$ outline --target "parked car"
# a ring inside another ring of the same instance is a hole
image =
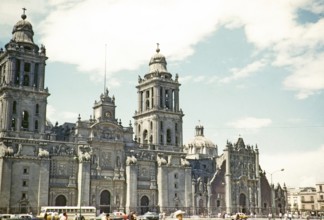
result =
[[[17,218],[26,220],[30,220],[36,218],[29,214],[18,214],[18,216],[17,214],[15,218]]]
[[[137,216],[137,220],[159,220],[159,214],[155,212],[151,212],[149,211],[147,212],[143,215]]]
[[[0,214],[0,220],[5,220],[11,218],[15,218],[15,215],[13,214]]]
[[[122,216],[114,214],[115,213],[109,213],[109,218],[112,220],[124,220],[124,218]],[[107,213],[103,213],[105,212],[102,213],[96,217],[94,218],[90,218],[90,220],[101,220],[105,219],[104,216],[106,216]]]
[[[122,212],[118,211],[114,211],[112,214],[115,216],[120,216],[121,217],[125,220],[129,219],[128,218],[128,215]]]
[[[244,213],[236,213],[236,214],[231,216],[231,219],[234,220],[239,219],[240,220],[244,220],[248,219],[249,216]]]

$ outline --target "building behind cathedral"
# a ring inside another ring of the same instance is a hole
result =
[[[258,146],[246,145],[240,136],[236,143],[227,142],[224,150],[219,154],[217,145],[204,136],[204,127],[198,124],[195,129],[195,137],[187,143],[183,143],[183,123],[184,113],[180,106],[180,90],[179,75],[173,75],[168,71],[166,58],[160,52],[159,46],[150,60],[148,72],[139,77],[137,86],[138,102],[134,117],[134,122],[125,127],[116,118],[116,99],[106,89],[92,105],[93,113],[90,119],[84,120],[79,116],[77,122],[52,125],[46,118],[47,98],[50,94],[45,85],[46,50],[44,45],[39,46],[33,42],[34,31],[24,12],[21,20],[14,25],[11,39],[0,52],[0,213],[24,213],[29,212],[38,213],[41,206],[95,206],[99,212],[110,212],[114,210],[120,210],[125,212],[134,211],[141,214],[149,210],[170,213],[177,209],[185,210],[187,214],[194,215],[198,214],[211,215],[240,212],[260,214],[286,212],[287,204],[287,189],[279,185],[275,187],[267,180],[265,171],[260,167]]]

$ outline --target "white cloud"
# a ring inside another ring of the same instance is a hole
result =
[[[187,1],[183,0],[173,1],[158,0],[154,1],[146,0],[133,1],[129,0],[112,1],[98,0],[67,0],[33,1],[29,0],[24,2],[31,14],[46,15],[42,23],[33,23],[33,16],[28,16],[34,26],[35,33],[41,36],[41,43],[46,45],[50,62],[56,61],[78,65],[78,69],[101,77],[104,73],[105,45],[107,43],[107,74],[109,75],[125,69],[134,70],[143,64],[147,64],[148,60],[155,52],[155,43],[160,42],[161,53],[167,56],[168,61],[183,60],[194,53],[194,46],[208,37],[221,26],[229,28],[243,28],[245,32],[247,41],[253,45],[258,51],[265,51],[275,57],[273,65],[287,68],[291,73],[284,82],[285,88],[296,91],[299,98],[305,98],[324,89],[322,81],[317,80],[322,73],[322,68],[317,66],[323,60],[317,57],[323,49],[324,41],[324,19],[306,25],[297,23],[299,9],[309,10],[322,16],[324,5],[320,0],[244,0],[240,1],[232,0],[221,0]],[[256,60],[242,69],[232,69],[232,76],[223,79],[223,83],[247,77],[260,70],[271,60]],[[19,0],[5,0],[2,4],[0,14],[5,14],[4,19],[0,19],[0,24],[13,25],[18,19],[6,8],[21,8]],[[305,60],[299,66],[297,60]],[[310,55],[314,59],[307,59]]]
[[[274,184],[278,182],[281,184],[285,183],[289,187],[301,187],[310,186],[314,187],[316,183],[323,182],[324,180],[324,169],[323,171],[324,163],[323,157],[324,153],[324,145],[314,150],[310,151],[297,152],[293,152],[285,154],[274,154],[270,155],[260,154],[260,161],[262,161],[261,168],[266,171],[269,181],[271,176],[270,173],[274,172],[272,175]],[[276,172],[274,171],[278,170],[282,168],[286,169],[282,172]]]
[[[254,62],[249,64],[243,68],[242,69],[234,68],[230,70],[232,74],[233,75],[224,78],[220,80],[220,82],[225,83],[227,83],[234,80],[238,80],[239,79],[248,77],[253,74],[259,71],[266,65],[266,61],[262,59],[263,60],[259,60],[255,61]]]
[[[240,129],[258,129],[269,126],[272,122],[271,119],[265,118],[264,118],[247,117],[240,119],[236,121],[227,123],[228,126]]]
[[[63,111],[59,111],[53,106],[49,104],[47,106],[47,117],[53,125],[57,122],[59,122],[59,124],[65,122],[72,122],[72,123],[76,122],[78,117],[79,113],[75,112]],[[54,119],[56,121],[51,121]]]

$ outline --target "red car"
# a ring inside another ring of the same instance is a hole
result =
[[[125,220],[129,219],[128,218],[128,215],[122,212],[117,212],[119,211],[111,213],[116,216],[120,216],[121,217]]]

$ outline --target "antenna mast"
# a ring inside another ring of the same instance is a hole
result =
[[[106,69],[107,55],[107,44],[105,44],[105,66],[104,81],[104,92],[103,90],[104,94],[106,90]]]

